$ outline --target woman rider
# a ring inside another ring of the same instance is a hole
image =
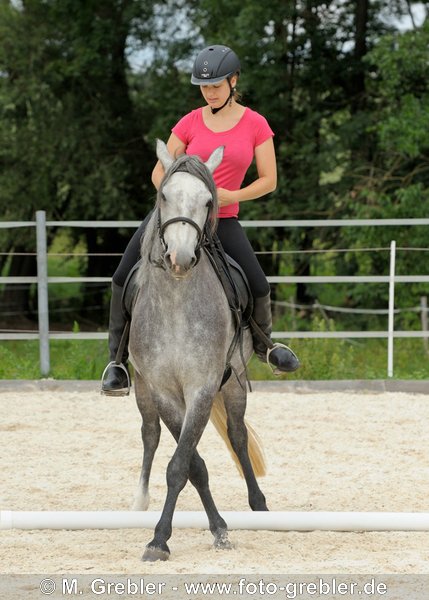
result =
[[[254,301],[253,318],[265,335],[270,337],[272,326],[270,287],[244,231],[238,220],[239,203],[262,197],[275,189],[277,180],[275,151],[273,141],[273,132],[263,116],[238,102],[236,88],[241,64],[235,52],[223,45],[212,45],[201,51],[196,58],[193,66],[191,83],[199,86],[206,105],[187,114],[173,127],[167,146],[171,155],[176,156],[184,153],[197,155],[205,162],[213,150],[219,146],[224,146],[224,156],[222,162],[213,175],[217,189],[219,208],[217,233],[224,250],[241,266],[247,277]],[[140,257],[140,242],[149,218],[148,216],[134,235],[127,247],[119,265],[112,278],[112,294],[109,323],[109,347],[111,361],[103,374],[102,393],[120,395],[128,392],[128,376],[126,370],[114,363],[125,323],[121,302],[122,290],[128,274]],[[277,343],[268,345],[253,332],[254,351],[262,361],[267,361],[278,371],[288,372],[295,371],[299,366],[299,360],[289,347]],[[254,158],[256,163],[257,178],[247,186],[241,187],[246,173]],[[165,172],[159,160],[153,169],[152,182],[157,190]],[[126,349],[122,358],[125,365],[128,357]]]

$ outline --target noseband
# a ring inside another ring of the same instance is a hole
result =
[[[165,254],[167,251],[167,245],[164,236],[166,230],[169,225],[180,222],[184,225],[187,224],[192,226],[197,231],[197,243],[194,250],[196,258],[195,266],[200,261],[201,250],[204,240],[207,222],[209,217],[210,208],[208,207],[206,219],[202,230],[195,221],[185,216],[179,216],[171,218],[162,224],[161,221],[161,210],[158,206],[157,216],[158,222],[158,235]]]

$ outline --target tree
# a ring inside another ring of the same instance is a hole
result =
[[[411,13],[416,3],[409,0],[295,0],[261,3],[254,0],[105,0],[22,0],[22,5],[0,0],[0,206],[6,219],[30,219],[36,208],[46,208],[50,216],[60,219],[139,218],[152,206],[154,194],[149,175],[155,160],[154,137],[166,139],[176,119],[201,103],[199,90],[188,82],[193,55],[207,43],[225,43],[235,48],[243,64],[239,87],[245,103],[266,116],[275,132],[278,167],[278,189],[270,197],[243,205],[242,218],[333,218],[398,214],[418,215],[427,209],[427,103],[426,26],[402,35],[398,33],[398,20]],[[370,241],[371,232],[361,229],[353,234],[336,228],[309,229],[283,233],[279,228],[270,232],[248,231],[256,249],[309,251],[292,260],[278,254],[260,259],[266,272],[314,273],[321,263],[313,259],[311,251],[349,243],[362,247]],[[85,243],[90,252],[122,250],[128,238],[110,230],[107,237],[93,230],[86,232]],[[367,262],[344,255],[333,263],[337,273],[350,273],[367,267]],[[300,302],[310,303],[322,290],[299,284],[295,295]],[[114,262],[102,264],[91,257],[86,268],[93,275],[113,272]],[[19,233],[4,243],[4,249],[27,250],[29,241]],[[138,49],[146,56],[142,69],[130,69],[128,54]],[[15,273],[32,270],[34,263],[17,257],[11,267]],[[344,288],[337,303],[355,301]],[[376,299],[367,288],[358,292],[374,303]],[[370,268],[383,269],[374,261]]]
[[[372,109],[365,126],[368,137],[371,141],[371,152],[366,161],[362,160],[351,191],[354,197],[354,215],[363,218],[416,218],[426,216],[429,211],[429,96],[427,49],[429,41],[429,21],[421,27],[401,34],[397,33],[385,35],[366,57],[368,102]],[[409,228],[402,227],[381,231],[369,228],[361,232],[358,239],[350,231],[345,238],[345,244],[388,247],[392,239],[396,240],[398,247],[427,247],[427,234],[425,228],[413,228],[411,237]],[[410,251],[398,251],[398,269],[404,274],[427,274],[427,254]],[[408,285],[406,293],[399,285],[396,293],[403,306],[418,304],[420,296],[428,293],[428,287],[423,284],[415,284],[411,294]],[[378,264],[376,256],[357,267],[375,273],[386,272],[386,266]],[[371,299],[371,291],[365,290],[366,297]],[[379,301],[377,297],[372,296],[372,301]]]
[[[139,18],[139,34],[149,37],[152,3],[134,0],[107,0],[101,4],[93,0],[24,0],[21,7],[3,0],[0,6],[0,89],[2,110],[0,152],[0,204],[5,219],[33,219],[35,209],[46,209],[49,217],[59,219],[105,219],[138,218],[145,213],[149,204],[150,176],[153,152],[144,139],[146,124],[139,120],[129,90],[127,52],[130,34],[136,29],[135,20]],[[112,272],[114,263],[107,264],[94,258],[92,254],[124,248],[126,241],[116,230],[103,238],[91,229],[84,233],[88,252],[87,275],[98,275]],[[32,245],[28,240],[16,238],[7,242],[6,249],[24,252]],[[28,260],[17,260],[10,265],[10,274],[23,274]],[[28,302],[28,298],[22,297],[21,308]]]

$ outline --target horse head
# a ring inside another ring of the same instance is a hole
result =
[[[164,142],[157,140],[156,153],[165,170],[165,175],[159,188],[157,205],[159,234],[164,248],[164,264],[174,277],[178,279],[185,277],[198,262],[201,245],[203,241],[205,229],[214,223],[217,215],[217,194],[212,174],[222,161],[224,147],[219,147],[214,150],[206,162],[201,161],[198,157],[184,154],[175,159],[170,154]]]

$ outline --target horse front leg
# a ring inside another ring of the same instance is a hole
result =
[[[154,537],[151,542],[147,545],[142,558],[143,561],[149,561],[153,562],[159,560],[165,561],[170,557],[170,551],[167,542],[171,536],[172,532],[172,520],[178,496],[185,485],[187,481],[190,458],[187,457],[187,453],[183,448],[178,446],[169,463],[167,469],[167,481],[168,489],[166,498],[161,516],[155,528]]]
[[[143,457],[140,477],[138,486],[132,507],[132,510],[137,510],[144,511],[148,509],[150,501],[149,488],[149,480],[154,456],[159,443],[161,429],[159,415],[157,410],[154,404],[149,391],[144,384],[142,379],[136,370],[135,377],[135,390],[137,405],[142,417],[142,424],[141,431],[143,446]]]
[[[209,518],[210,529],[215,536],[215,547],[230,547],[227,532],[227,525],[217,510],[210,492],[208,484],[208,473],[204,462],[195,450],[209,418],[211,406],[211,396],[203,396],[196,402],[192,403],[192,407],[186,413],[184,422],[179,435],[177,423],[164,419],[169,428],[178,442],[177,448],[167,467],[167,496],[159,522],[156,526],[154,538],[146,547],[142,559],[146,561],[167,560],[170,554],[167,542],[171,536],[172,530],[172,520],[178,496],[189,478],[192,484],[197,488]]]
[[[192,458],[190,468],[189,479],[198,492],[208,517],[209,525],[210,530],[214,537],[214,547],[221,549],[230,549],[233,547],[228,538],[227,524],[218,511],[211,493],[209,486],[209,478],[207,468],[204,461],[196,450]]]

